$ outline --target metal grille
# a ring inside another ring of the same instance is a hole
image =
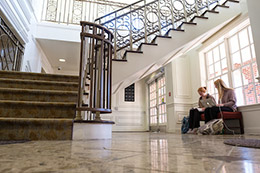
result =
[[[115,10],[117,10],[127,5],[126,3],[122,3],[104,0],[44,0],[43,3],[42,16],[42,20],[45,21],[58,23],[71,24],[80,24],[80,21],[87,21],[92,22],[97,18],[101,16],[105,15]]]
[[[0,16],[0,70],[15,71],[19,71],[21,67],[21,63],[24,53],[24,48],[23,46],[15,36]]]
[[[189,21],[195,16],[200,16],[207,10],[211,10],[218,4],[222,4],[225,0],[155,0],[151,2],[150,0],[140,0],[119,10],[96,19],[95,22],[100,24],[107,28],[114,33],[114,44],[115,54],[114,59],[124,59],[122,52],[125,53],[121,50],[137,50],[137,49],[141,43],[149,43],[158,35],[165,35],[171,29],[178,29],[184,21],[185,22]]]

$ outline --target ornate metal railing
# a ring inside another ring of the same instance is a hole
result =
[[[43,2],[42,17],[42,21],[46,21],[58,23],[73,24],[80,24],[80,21],[85,21],[94,22],[94,19],[126,6],[127,5],[129,4],[124,3],[120,3],[111,1],[101,0],[44,0]]]
[[[16,71],[20,71],[22,59],[24,54],[24,47],[20,42],[15,36],[7,25],[0,16],[0,70]]]
[[[112,45],[113,34],[109,30],[102,26],[94,23],[86,22],[81,22],[82,29],[81,36],[81,49],[80,70],[79,74],[80,78],[79,83],[78,98],[77,111],[77,115],[76,119],[79,120],[84,116],[86,117],[82,119],[93,120],[100,120],[100,113],[111,113],[111,85],[112,81],[111,78],[112,61],[113,43]],[[86,111],[84,115],[81,112]]]
[[[187,22],[195,16],[199,16],[203,14],[205,10],[210,10],[218,4],[222,4],[226,0],[155,0],[151,2],[147,2],[147,0],[140,0],[119,10],[117,10],[102,17],[96,19],[95,22],[100,24],[107,28],[114,33],[114,48],[115,52],[114,57],[116,59],[122,59],[124,51],[120,50],[135,50],[142,43],[149,43],[153,40],[156,35],[163,35],[170,29],[178,29],[182,22]],[[128,12],[122,13],[127,10],[128,8]]]

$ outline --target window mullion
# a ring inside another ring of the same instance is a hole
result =
[[[231,58],[231,54],[228,42],[228,39],[226,38],[225,37],[224,42],[226,54],[227,66],[228,70],[227,74],[228,72],[228,76],[229,86],[232,86],[230,87],[234,88],[233,85],[234,87],[232,79],[232,70],[233,72],[232,67]]]
[[[207,55],[208,54],[204,53],[204,59],[205,63],[204,64],[206,67],[205,66],[206,70],[206,85],[208,80],[209,80],[208,75],[209,71],[208,68]]]
[[[242,68],[244,67],[242,58],[241,49],[240,42],[240,38],[238,34],[239,34],[239,32],[243,30],[241,30],[238,32],[236,33],[238,40],[238,42],[239,50],[238,50],[240,55],[240,59],[241,65],[238,69],[240,70],[240,73],[242,85],[242,89],[244,100],[244,104],[248,105],[247,104],[246,95],[244,88],[244,86],[245,86],[243,77]]]
[[[254,77],[253,67],[253,63],[250,64],[250,65],[252,80],[253,78],[252,83],[254,88],[254,92],[255,98],[256,103],[258,103],[257,95],[256,90],[255,81],[253,77]]]

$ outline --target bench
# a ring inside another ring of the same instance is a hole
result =
[[[244,134],[244,129],[243,122],[242,113],[240,112],[222,112],[223,118],[223,120],[232,120],[236,119],[240,121],[239,122],[240,127],[233,127],[236,128],[240,128],[240,133],[243,134]],[[205,117],[204,114],[201,114],[201,121],[205,121]],[[218,117],[219,118],[221,118],[221,114],[219,112]]]

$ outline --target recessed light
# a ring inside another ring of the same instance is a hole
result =
[[[66,60],[64,59],[59,59],[60,62],[66,62]]]

